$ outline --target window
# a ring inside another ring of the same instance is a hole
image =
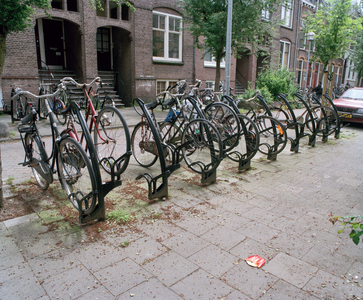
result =
[[[51,7],[54,8],[59,9],[63,9],[62,4],[62,0],[55,0],[51,1]]]
[[[288,27],[292,27],[292,13],[293,15],[292,7],[293,1],[291,0],[285,0],[282,6],[281,13],[281,20],[283,20],[283,24],[281,25]]]
[[[126,4],[122,4],[121,7],[121,19],[127,21],[129,21],[129,8]]]
[[[118,7],[117,3],[116,3],[113,1],[109,1],[109,17],[114,19],[118,19]]]
[[[305,49],[305,48],[307,44],[307,40],[305,32],[305,27],[304,29],[305,23],[304,25],[304,20],[301,20],[301,24],[300,39],[300,49]]]
[[[153,61],[181,61],[182,43],[182,39],[181,26],[182,18],[172,15],[154,12],[153,17]]]
[[[267,7],[263,9],[261,14],[262,18],[262,19],[269,20],[270,20],[270,13],[268,5]]]
[[[348,60],[347,64],[348,68],[347,76],[347,80],[355,80],[354,64],[351,60]]]
[[[289,42],[281,41],[280,42],[280,64],[281,68],[289,68],[289,62],[290,48],[291,44]]]
[[[301,87],[303,74],[303,60],[299,60],[298,65],[298,72],[297,83],[299,87]]]
[[[100,0],[101,6],[100,8],[97,3],[96,7],[97,6],[96,10],[97,16],[104,17],[106,17],[106,4],[105,0]]]
[[[168,88],[166,87],[172,86],[177,83],[177,80],[157,80],[156,94],[158,94],[166,90]]]
[[[77,0],[67,0],[67,10],[69,11],[73,11],[77,12],[78,11],[77,4]]]
[[[216,62],[215,58],[208,49],[208,48],[205,49],[204,60],[204,66],[207,67],[216,67]],[[221,60],[220,66],[221,68],[225,68],[225,60],[223,57]]]

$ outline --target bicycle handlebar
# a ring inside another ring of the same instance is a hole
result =
[[[15,100],[19,95],[26,95],[34,98],[39,99],[45,98],[52,97],[56,96],[60,91],[65,89],[65,87],[63,83],[62,83],[58,85],[57,90],[53,93],[52,94],[38,95],[38,96],[28,91],[20,91],[12,97],[10,98]]]
[[[92,81],[92,82],[88,84],[86,83],[81,84],[75,81],[73,78],[69,77],[65,77],[59,81],[65,84],[67,83],[71,83],[75,85],[76,87],[80,88],[84,88],[89,87],[94,83],[99,83],[101,82],[101,78],[99,77],[95,77]]]

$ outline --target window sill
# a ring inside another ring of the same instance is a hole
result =
[[[157,64],[172,65],[184,65],[184,62],[180,61],[176,61],[164,60],[153,60],[153,64]]]
[[[292,26],[281,25],[281,27],[292,31],[293,30]]]
[[[206,64],[204,64],[204,67],[207,68],[216,68],[216,65]],[[222,69],[225,69],[225,65],[220,65],[221,70]]]

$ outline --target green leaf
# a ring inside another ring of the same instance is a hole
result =
[[[338,231],[338,234],[342,233],[343,231],[344,233],[344,229],[342,229]]]

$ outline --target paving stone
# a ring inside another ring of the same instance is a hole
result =
[[[230,270],[221,277],[227,284],[242,292],[244,294],[252,298],[253,299],[257,299],[263,295],[269,288],[273,284],[279,279],[275,276],[267,273],[261,269],[252,267],[248,265],[245,261],[241,261],[238,265],[236,265]]]
[[[263,268],[268,272],[300,288],[301,288],[312,278],[314,273],[318,272],[318,268],[301,260],[297,259],[293,257],[283,253],[279,253],[277,256],[267,263]]]
[[[214,216],[211,220],[220,225],[229,228],[233,230],[235,230],[244,226],[252,220],[241,216],[236,213],[231,212],[227,211],[223,211],[223,212],[219,214]],[[241,205],[243,205],[242,202]]]
[[[8,230],[7,229],[4,223],[2,222],[0,222],[0,234],[4,233]]]
[[[19,249],[15,249],[17,250],[11,255],[4,256],[0,255],[0,270],[5,269],[14,265],[16,265],[22,263],[24,260],[24,258]]]
[[[123,249],[114,247],[109,245],[103,241],[102,242],[92,243],[85,245],[80,245],[76,251],[73,251],[73,253],[77,258],[86,268],[92,272],[95,272],[106,267],[124,259],[126,256]]]
[[[310,228],[316,229],[320,229],[323,228],[328,231],[333,225],[329,222],[327,217],[315,213],[309,212],[304,216],[299,219],[298,218],[298,222],[305,224],[308,224]]]
[[[178,233],[183,231],[181,228],[167,221],[163,220],[157,220],[157,219],[152,222],[145,222],[137,224],[136,227],[140,229],[144,233],[149,236],[160,242]]]
[[[258,299],[263,300],[272,299],[285,300],[289,300],[293,299],[298,300],[317,300],[321,298],[319,298],[310,294],[307,292],[303,291],[295,286],[284,281],[284,280],[280,279],[269,289],[267,291],[261,298]]]
[[[188,231],[195,235],[199,236],[205,233],[218,225],[214,222],[209,220],[204,220],[199,217],[194,216],[196,217],[189,218],[185,220],[178,222],[175,223],[175,224]]]
[[[130,259],[126,258],[127,259],[123,260],[94,273],[95,277],[114,295],[116,296],[134,287],[152,277],[152,275]]]
[[[178,234],[170,238],[163,241],[162,244],[168,248],[172,249],[174,251],[184,257],[187,258],[202,249],[209,245],[209,242],[186,231]]]
[[[156,276],[157,279],[167,286],[169,286],[175,283],[183,278],[187,276],[199,268],[199,267],[181,256],[173,251],[168,252],[163,254],[149,262],[143,264],[143,267],[152,274]]]
[[[14,238],[5,234],[1,234],[3,235],[0,235],[0,258],[3,258],[14,254],[19,252],[19,250],[17,246],[14,241]],[[0,262],[0,266],[1,268],[1,264]]]
[[[253,298],[248,297],[240,292],[240,291],[235,290],[231,293],[225,298],[223,299],[230,300],[250,300]]]
[[[60,299],[73,299],[78,297],[98,287],[100,283],[96,283],[96,279],[82,264],[70,269],[52,276],[46,279],[43,284],[42,284],[48,295],[53,299],[57,298]]]
[[[215,276],[220,276],[226,272],[233,267],[236,262],[239,260],[234,256],[214,245],[209,245],[208,247],[204,248],[198,252],[188,258],[188,260],[194,263],[199,266],[206,271]]]
[[[17,264],[13,264],[10,266],[1,270],[0,271],[0,283],[11,279],[15,277],[17,277],[23,275],[32,271],[28,264],[24,261],[22,262]]]
[[[74,254],[68,251],[62,250],[57,250],[28,260],[28,263],[35,275],[39,280],[43,280],[49,277],[65,271],[77,266],[81,264]]]
[[[363,286],[363,263],[359,262],[354,262],[352,266],[349,269],[346,274],[345,274],[348,279],[354,282],[355,281]]]
[[[316,274],[302,289],[320,298],[327,299],[356,299],[363,295],[363,288],[349,282],[349,283],[344,279],[330,274],[320,269]]]
[[[249,238],[246,238],[245,240],[230,250],[229,253],[230,253],[238,257],[243,260],[253,255],[258,255],[262,257],[266,260],[270,260],[278,254],[274,248],[270,246],[270,248],[266,245]]]
[[[120,295],[116,300],[135,299],[143,300],[146,299],[167,299],[174,300],[183,299],[174,292],[168,288],[155,278],[152,278],[148,280]]]
[[[228,295],[233,289],[229,286],[217,278],[213,276],[201,269],[198,270],[182,280],[171,286],[171,289],[184,299],[188,299],[192,300],[199,299],[220,299]]]
[[[0,284],[0,294],[2,299],[39,299],[44,296],[47,296],[45,291],[39,282],[35,277],[31,271],[26,273],[15,277]]]
[[[212,229],[208,232],[202,235],[201,237],[211,243],[227,251],[244,240],[246,237],[240,233],[237,232],[224,226],[219,226],[217,227]]]
[[[168,250],[167,248],[160,243],[149,237],[144,237],[139,239],[134,242],[132,242],[126,247],[124,249],[125,256],[126,256],[141,264],[145,261],[148,261],[160,255]]]
[[[95,299],[99,300],[103,300],[116,299],[104,286],[101,286],[87,293],[82,295],[81,297],[77,298],[77,300],[95,300]]]
[[[38,214],[31,214],[24,216],[8,220],[4,221],[3,223],[8,229],[14,226],[15,226],[30,222],[39,218],[37,215]]]
[[[316,245],[301,259],[304,261],[336,276],[338,276],[341,274],[345,274],[353,263],[354,262],[354,258],[342,255],[333,250],[331,250],[324,245]]]
[[[101,235],[110,243],[115,246],[119,246],[125,242],[129,242],[130,243],[136,241],[136,240],[145,236],[145,234],[141,232],[135,230],[127,229],[121,228],[123,229],[117,228],[113,228],[111,229],[106,231],[102,231]]]
[[[259,221],[251,221],[243,227],[242,228],[236,230],[239,232],[250,238],[251,238],[259,242],[264,243],[268,242],[273,237],[278,235],[281,231],[274,229],[263,223]]]

